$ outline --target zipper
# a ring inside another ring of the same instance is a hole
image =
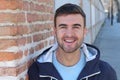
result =
[[[81,80],[83,79],[88,80],[88,78],[99,74],[102,72],[98,71],[100,72],[97,72],[93,74],[86,76],[80,79]]]
[[[53,80],[58,80],[58,79],[52,76],[46,75],[41,75],[38,77],[48,77],[52,80],[55,79]]]

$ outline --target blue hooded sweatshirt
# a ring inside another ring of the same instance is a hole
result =
[[[95,46],[88,44],[83,43],[81,47],[81,49],[82,49],[86,59],[86,63],[84,67],[78,77],[77,80],[117,80],[116,73],[112,67],[107,63],[99,59],[100,57],[100,52]],[[53,64],[53,60],[52,62],[53,56],[52,57],[53,53],[57,48],[59,46],[56,44],[54,44],[54,45],[42,52],[38,58],[33,63],[30,67],[28,71],[28,74],[29,80],[63,80],[59,73]]]

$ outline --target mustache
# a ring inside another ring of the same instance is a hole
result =
[[[64,36],[63,39],[67,38],[74,39],[79,39],[77,37],[73,36]]]

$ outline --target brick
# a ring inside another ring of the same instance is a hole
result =
[[[13,20],[13,22],[18,23],[25,23],[26,21],[25,17],[25,13],[21,12],[22,13],[17,13],[15,16],[15,17],[17,19]]]
[[[43,15],[36,14],[34,13],[35,14],[29,13],[27,15],[27,20],[29,23],[32,22],[38,21],[42,21],[42,17]]]
[[[9,52],[0,52],[0,61],[9,61],[18,59],[22,58],[23,54],[24,53],[17,52],[19,53]]]
[[[17,34],[17,27],[8,25],[4,26],[0,26],[0,36],[13,36]]]
[[[16,19],[15,18],[16,13],[15,15],[11,13],[0,13],[0,23],[10,22],[14,20],[12,19]]]
[[[45,24],[34,24],[36,25],[32,25],[28,28],[30,28],[30,32],[33,33],[42,31],[46,28],[45,27],[44,28]]]
[[[43,4],[35,4],[31,2],[30,5],[30,10],[33,11],[38,11],[42,12],[53,13],[54,9],[53,4],[52,5],[49,0],[48,2],[46,1],[43,2],[47,4],[48,5]],[[52,6],[48,6],[50,3],[51,5]],[[37,2],[39,3],[39,1]]]
[[[47,6],[46,11],[50,13],[54,13],[54,7],[48,7]]]
[[[40,5],[36,5],[33,10],[44,12],[47,12],[46,9],[47,6],[42,4]]]
[[[16,73],[17,69],[13,67],[14,68],[4,68],[4,74],[1,74],[7,76],[9,75],[10,76],[16,76]]]
[[[13,39],[0,39],[0,50],[4,50],[11,47],[12,46],[18,46],[17,41]]]
[[[17,42],[19,46],[25,46],[25,45],[27,42],[27,38],[26,37],[22,37],[22,38],[17,39]]]
[[[32,38],[33,37],[29,36],[27,38],[27,44],[32,43]]]
[[[18,27],[17,25],[18,33],[19,35],[28,34],[29,32],[29,27],[26,25],[19,25]]]
[[[43,40],[51,36],[52,36],[51,33],[52,32],[49,32],[41,34],[43,35]]]
[[[44,18],[43,20],[48,21],[46,20],[53,21],[53,15],[51,14],[47,14]]]
[[[33,13],[35,14],[29,13],[27,15],[27,20],[29,23],[37,21],[51,21],[53,19],[53,15],[51,14],[37,14]]]
[[[19,4],[17,5],[19,10],[23,10],[28,11],[29,9],[29,3],[27,1],[19,0],[18,0]]]
[[[44,43],[42,43],[38,44],[35,48],[35,51],[39,51],[40,49],[44,48]]]
[[[42,34],[38,34],[33,36],[33,40],[34,42],[38,42],[43,39],[43,35]],[[45,35],[44,34],[44,36],[45,36]]]
[[[13,10],[19,9],[20,10],[29,10],[29,3],[27,1],[19,0],[0,0],[0,10],[4,10],[8,9]],[[3,4],[4,4],[4,5],[3,6]]]
[[[40,3],[45,3],[53,5],[54,4],[54,0],[34,0]]]
[[[51,30],[53,28],[53,24],[49,23],[48,24],[44,24],[44,29],[47,30]]]
[[[42,4],[38,5],[39,4],[35,4],[31,2],[30,5],[30,10],[33,11],[37,11],[46,12],[46,8],[47,6]]]
[[[28,49],[24,51],[24,56],[28,56],[29,52]]]
[[[25,63],[20,66],[14,67],[10,67],[4,68],[0,67],[0,76],[17,76],[21,73],[25,71],[27,68],[27,63]]]
[[[42,16],[41,20],[44,21],[51,21],[50,18],[51,20],[50,16],[51,18],[51,14],[46,14],[42,15]]]
[[[18,0],[0,0],[0,10],[10,9],[13,10],[17,9],[18,5]],[[4,5],[3,6],[3,4],[4,4]]]
[[[25,71],[28,67],[27,62],[23,63],[23,64],[18,66],[17,69],[17,73],[16,71],[17,75]]]
[[[0,23],[8,23],[12,22],[12,23],[25,22],[25,14],[23,13],[0,13]]]
[[[0,26],[0,36],[14,36],[19,34],[20,35],[26,34],[29,33],[29,28],[27,26],[19,25],[20,26],[14,25],[7,25],[5,26]],[[1,20],[2,20],[2,19],[1,18]],[[5,19],[4,18],[4,20],[5,20]]]
[[[22,9],[28,11],[30,6],[29,7],[29,3],[26,1],[24,1],[22,7],[24,8]]]

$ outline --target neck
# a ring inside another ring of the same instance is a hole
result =
[[[78,63],[80,59],[80,50],[79,49],[72,53],[67,53],[63,51],[58,49],[57,52],[56,56],[58,61],[65,66],[72,66]]]

